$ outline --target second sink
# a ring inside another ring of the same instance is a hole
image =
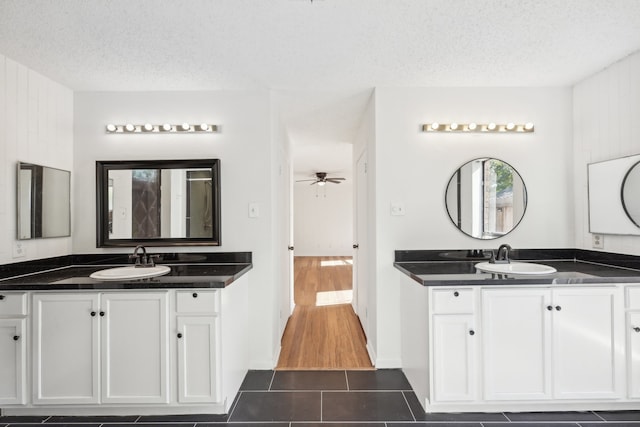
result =
[[[170,271],[170,267],[163,265],[157,265],[152,267],[138,267],[130,266],[110,268],[102,270],[92,273],[89,277],[99,280],[125,280],[140,279],[160,276],[166,274]]]

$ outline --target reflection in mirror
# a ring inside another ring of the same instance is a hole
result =
[[[623,180],[621,192],[623,207],[627,215],[636,226],[640,227],[640,161],[631,167]]]
[[[22,240],[40,238],[63,237],[70,236],[70,172],[63,170],[27,163],[19,162],[17,169],[17,239]]]
[[[470,161],[462,166],[454,173],[449,182],[446,191],[445,200],[447,211],[451,220],[457,228],[469,236],[479,239],[493,239],[498,238],[512,231],[521,220],[526,209],[527,195],[524,183],[518,172],[508,164],[500,160],[491,158],[481,158]]]
[[[137,244],[157,246],[192,245],[220,245],[220,198],[219,161],[215,159],[202,160],[160,161],[129,161],[97,162],[98,219],[97,234],[98,246],[131,246]]]

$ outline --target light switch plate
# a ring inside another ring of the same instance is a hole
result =
[[[13,249],[12,256],[14,258],[18,258],[23,257],[26,255],[25,250],[23,246],[23,242],[19,241],[15,241],[13,245]]]
[[[391,215],[394,216],[401,216],[405,215],[405,208],[403,203],[391,203]]]
[[[604,247],[604,236],[601,234],[593,234],[592,237],[592,247],[594,248],[603,249]]]

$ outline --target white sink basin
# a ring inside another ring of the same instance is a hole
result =
[[[123,280],[140,279],[160,276],[166,274],[170,271],[170,267],[163,265],[157,265],[153,267],[137,267],[132,266],[118,267],[106,269],[95,272],[90,275],[91,278],[101,280]]]
[[[542,275],[555,273],[557,270],[550,266],[535,263],[517,262],[512,262],[504,264],[497,264],[486,262],[475,264],[475,268],[481,271],[486,272],[501,274],[524,275]]]

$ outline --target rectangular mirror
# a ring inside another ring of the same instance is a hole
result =
[[[70,236],[70,172],[63,170],[52,168],[30,163],[18,162],[17,171],[17,239],[22,240],[41,238],[63,237]]]
[[[220,246],[220,184],[218,159],[199,160],[149,161],[96,161],[97,193],[97,247],[146,245],[153,246],[204,245]]]
[[[640,235],[640,228],[633,218],[637,216],[635,206],[640,198],[640,177],[631,172],[636,170],[635,166],[640,162],[640,155],[636,155],[588,164],[589,232],[594,233],[628,235]],[[625,200],[625,193],[630,193]]]

